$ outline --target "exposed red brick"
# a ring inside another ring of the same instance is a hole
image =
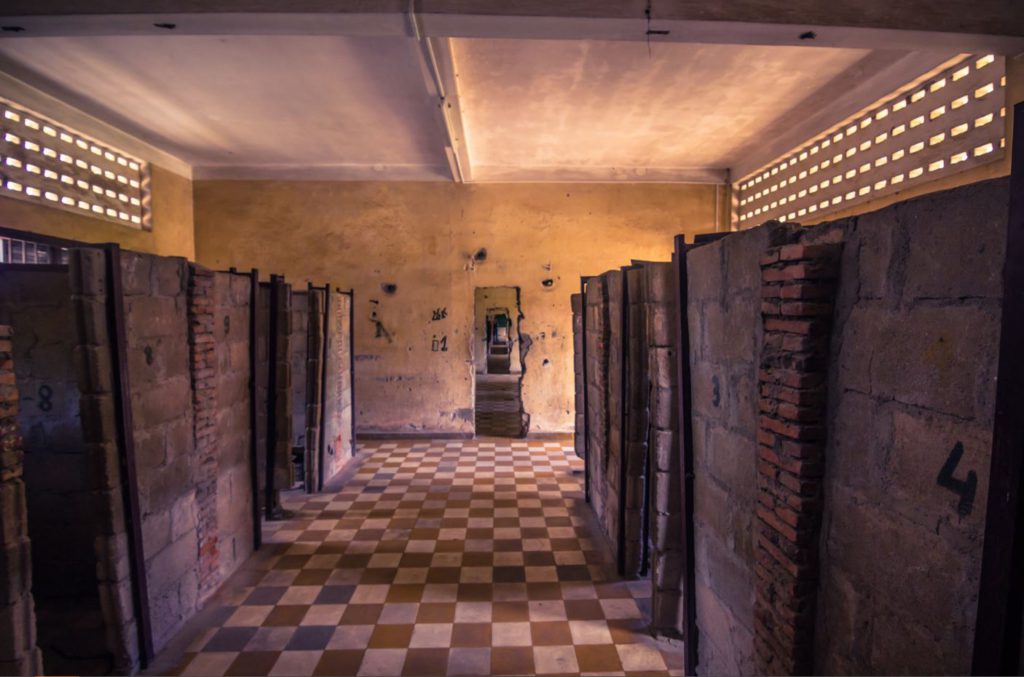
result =
[[[829,244],[793,244],[779,247],[774,254],[775,260],[788,261],[811,259],[826,261],[832,260],[838,253],[835,245]]]
[[[794,244],[770,250],[762,260],[762,309],[764,328],[759,376],[758,489],[756,543],[755,649],[758,671],[765,674],[809,673],[813,666],[813,640],[821,486],[828,349],[835,286],[830,280],[836,276],[839,246]]]
[[[835,293],[835,284],[815,282],[792,282],[782,285],[769,285],[778,289],[774,293],[779,297],[783,299],[818,300],[821,299],[831,299]]]
[[[828,303],[818,303],[802,301],[790,301],[781,303],[781,314],[785,316],[823,316],[831,314],[832,310],[832,305]]]
[[[189,338],[193,393],[193,431],[200,474],[197,480],[199,555],[199,580],[200,594],[205,597],[213,593],[220,582],[219,550],[217,520],[217,483],[218,463],[217,458],[218,440],[216,422],[216,367],[213,307],[213,272],[192,263],[190,267],[188,304],[189,322]]]
[[[771,318],[766,320],[764,324],[765,331],[778,331],[796,334],[809,335],[820,330],[820,324],[812,320],[782,319]]]

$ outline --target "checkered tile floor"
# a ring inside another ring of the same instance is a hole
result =
[[[607,545],[597,534],[582,494],[582,464],[572,451],[572,441],[478,440],[466,441],[379,442],[360,445],[362,461],[352,478],[337,491],[311,496],[297,494],[285,499],[296,518],[265,526],[265,547],[272,551],[245,578],[250,584],[220,596],[228,602],[215,610],[213,623],[191,643],[175,672],[188,675],[295,675],[682,674],[681,648],[653,640],[644,632],[650,599],[649,581],[622,582],[609,575]]]

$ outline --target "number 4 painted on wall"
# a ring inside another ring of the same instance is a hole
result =
[[[965,517],[971,513],[977,489],[977,476],[974,470],[967,471],[966,480],[957,480],[953,475],[964,453],[963,445],[959,440],[954,446],[939,473],[936,483],[941,487],[948,489],[959,496],[958,512],[961,517]]]

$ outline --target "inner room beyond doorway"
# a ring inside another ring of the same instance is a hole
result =
[[[475,423],[477,436],[524,437],[529,430],[529,416],[523,409],[521,390],[523,362],[520,350],[519,323],[522,317],[519,301],[519,287],[504,286],[476,288],[474,297],[475,319],[474,363],[475,369]]]

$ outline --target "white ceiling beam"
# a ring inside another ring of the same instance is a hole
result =
[[[498,16],[447,14],[422,14],[422,30],[428,36],[476,38],[579,39],[694,43],[775,46],[799,46],[874,49],[927,50],[967,52],[984,51],[1006,54],[1024,53],[1024,37],[1018,36],[793,24],[653,19],[650,26],[643,17],[606,19],[596,18]]]
[[[446,38],[425,38],[426,43],[433,58],[437,77],[441,86],[442,111],[450,147],[457,165],[460,177],[463,182],[473,182],[473,171],[468,146],[468,141],[460,101],[458,75],[450,39]]]
[[[417,52],[426,87],[435,104],[436,119],[438,126],[443,132],[443,144],[453,180],[460,183],[469,181],[471,172],[468,154],[465,144],[461,114],[458,102],[457,87],[451,49],[447,39],[439,38],[428,38],[422,35],[419,17],[413,9],[414,3],[410,0],[408,19],[413,36],[417,42]]]
[[[976,52],[982,51],[1010,55],[1024,52],[1023,36],[787,23],[655,19],[649,25],[639,12],[635,18],[599,18],[552,16],[510,16],[427,12],[416,13],[421,38],[493,38],[639,41],[778,46],[795,46]],[[272,35],[415,36],[405,13],[250,12],[210,13],[67,14],[3,16],[0,39],[51,36],[147,35],[162,34],[191,35]]]

